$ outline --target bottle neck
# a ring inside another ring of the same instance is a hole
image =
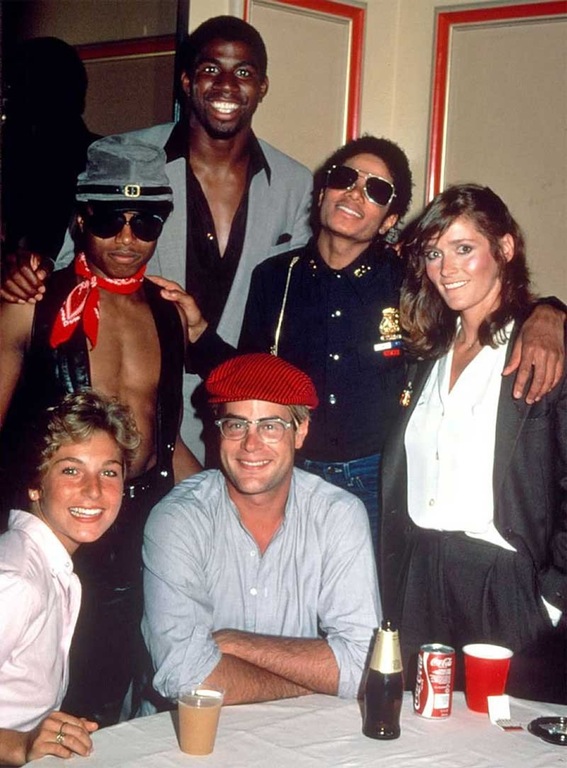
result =
[[[390,674],[402,672],[402,665],[398,631],[394,630],[383,629],[378,632],[370,663],[370,669],[385,674]]]

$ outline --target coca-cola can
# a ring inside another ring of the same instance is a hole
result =
[[[442,644],[427,644],[421,646],[418,658],[416,684],[414,694],[414,709],[416,713],[424,717],[435,719],[447,718],[451,713],[455,665],[455,652],[453,648]]]

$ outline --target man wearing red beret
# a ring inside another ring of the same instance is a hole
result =
[[[179,691],[203,682],[223,686],[228,704],[268,700],[318,693],[356,697],[372,634],[381,617],[374,560],[367,515],[359,499],[311,474],[293,467],[295,451],[302,445],[309,428],[309,411],[319,403],[312,379],[288,362],[264,352],[235,357],[216,368],[205,382],[219,431],[222,470],[208,470],[183,481],[153,509],[146,527],[143,553],[145,602],[143,633],[155,667],[154,688],[161,696],[174,701]]]

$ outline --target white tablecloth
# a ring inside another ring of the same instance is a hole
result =
[[[434,722],[413,714],[410,694],[406,692],[402,713],[402,733],[399,739],[391,741],[376,741],[362,736],[360,711],[356,702],[323,695],[316,695],[267,703],[227,707],[222,710],[214,754],[206,757],[191,757],[178,751],[173,712],[134,720],[94,733],[94,753],[88,758],[73,758],[70,764],[50,756],[33,763],[34,768],[142,768],[173,768],[177,766],[206,766],[212,768],[310,768],[314,766],[354,768],[374,766],[381,768],[519,768],[567,768],[567,748],[548,744],[525,731],[505,732],[491,724],[487,716],[471,712],[466,707],[462,693],[455,694],[452,716]],[[567,715],[567,707],[511,699],[511,716],[525,725],[536,716]]]

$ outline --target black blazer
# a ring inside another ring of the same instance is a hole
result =
[[[533,561],[541,595],[560,610],[567,611],[567,379],[565,371],[560,382],[553,391],[532,406],[511,397],[515,374],[502,378],[497,415],[493,478],[495,527],[504,538],[519,551],[526,553]],[[382,460],[382,527],[379,546],[380,584],[385,615],[397,617],[397,598],[403,594],[404,567],[410,533],[414,527],[407,510],[407,472],[404,439],[407,424],[435,362],[430,360],[408,363],[408,379],[412,384],[411,402],[407,408],[400,407],[399,417],[386,445]],[[508,356],[510,356],[517,329],[509,345]]]

